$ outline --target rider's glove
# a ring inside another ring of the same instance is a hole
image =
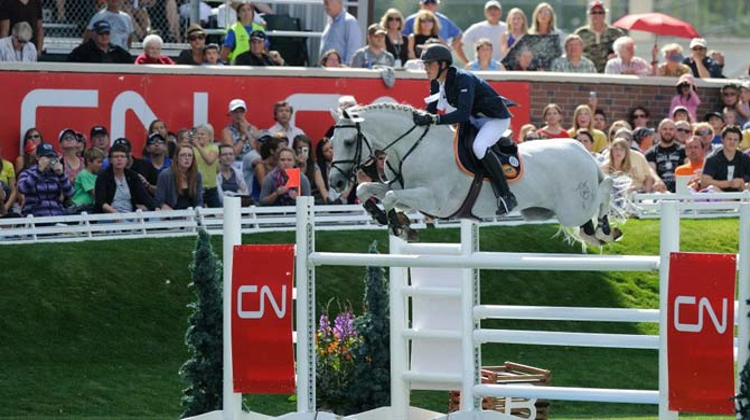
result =
[[[415,111],[413,114],[413,121],[416,125],[421,126],[427,126],[433,124],[437,124],[438,120],[438,115],[432,114],[422,111]]]

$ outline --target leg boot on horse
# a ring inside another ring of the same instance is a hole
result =
[[[484,157],[481,161],[485,169],[492,179],[492,184],[494,192],[498,199],[498,207],[496,215],[501,216],[506,215],[516,207],[517,203],[515,195],[511,192],[503,170],[501,159],[491,147],[486,152]]]

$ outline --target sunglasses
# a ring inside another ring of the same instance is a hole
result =
[[[680,128],[675,129],[679,132],[684,133],[690,133],[691,131],[690,129]]]
[[[190,41],[201,40],[206,38],[206,36],[204,35],[197,35],[193,36],[189,36],[188,39]]]
[[[688,83],[682,83],[677,86],[680,88],[690,87],[690,84]]]
[[[701,136],[710,135],[711,133],[710,131],[706,130],[699,130],[701,131],[696,131],[695,134]]]

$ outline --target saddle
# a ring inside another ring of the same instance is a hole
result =
[[[480,192],[483,183],[486,179],[490,182],[482,164],[476,157],[472,150],[472,145],[478,131],[476,127],[468,122],[460,125],[454,137],[454,152],[457,164],[460,169],[473,179],[466,197],[463,203],[457,212],[447,218],[451,219],[456,218],[480,219],[472,213],[472,209]],[[505,176],[510,184],[521,179],[523,175],[523,167],[520,154],[515,143],[511,141],[510,145],[501,146],[500,141],[491,147],[501,159]]]

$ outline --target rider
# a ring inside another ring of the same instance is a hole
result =
[[[433,124],[452,124],[469,122],[479,129],[472,146],[475,155],[481,162],[492,179],[493,190],[498,198],[498,215],[508,214],[517,204],[516,198],[509,188],[499,155],[491,148],[499,140],[500,147],[514,147],[515,143],[502,135],[509,127],[511,115],[507,107],[515,104],[501,96],[486,82],[472,73],[452,66],[452,51],[444,45],[435,43],[425,48],[420,56],[428,77],[431,81],[430,96],[424,100],[428,103],[427,112],[418,111],[413,114],[414,123],[421,126]],[[448,104],[457,109],[442,115],[435,114],[439,110],[445,110]]]

